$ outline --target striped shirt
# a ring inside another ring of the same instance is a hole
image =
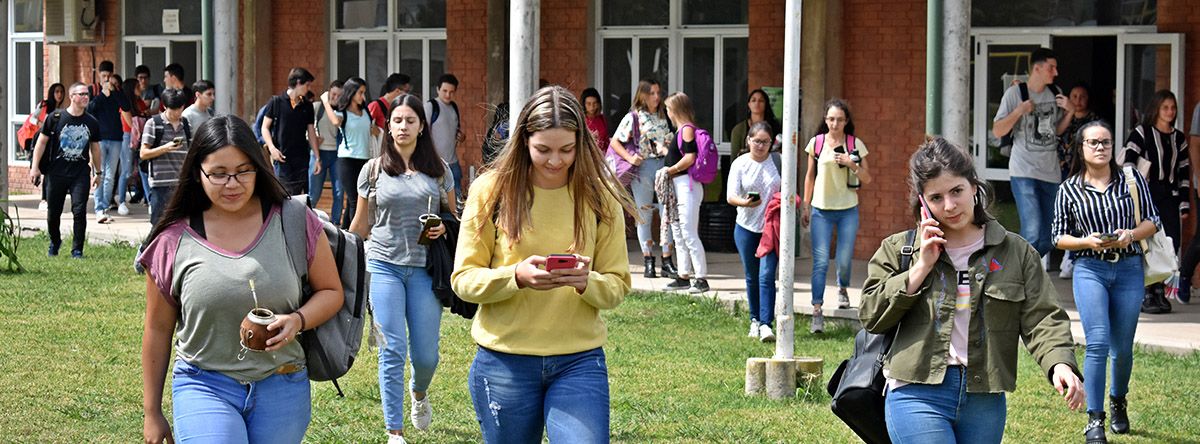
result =
[[[1191,174],[1187,138],[1180,130],[1173,130],[1169,133],[1164,133],[1146,125],[1138,125],[1130,134],[1126,146],[1117,153],[1118,164],[1134,167],[1149,181],[1151,192],[1161,205],[1168,196],[1179,202],[1179,211],[1186,214],[1190,206],[1188,195]]]
[[[1097,189],[1083,179],[1083,173],[1069,177],[1060,187],[1055,202],[1055,210],[1051,230],[1056,246],[1063,236],[1085,237],[1095,233],[1113,233],[1119,229],[1134,229],[1141,221],[1135,221],[1133,200],[1124,179],[1123,173],[1117,170],[1105,189]],[[1140,200],[1142,219],[1152,221],[1161,229],[1157,210],[1153,204],[1146,179],[1138,172],[1134,170]],[[1140,242],[1132,242],[1128,247],[1114,251],[1122,255],[1142,254]],[[1072,252],[1074,257],[1098,257],[1100,253],[1087,249]]]

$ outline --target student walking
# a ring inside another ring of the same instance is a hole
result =
[[[623,210],[633,212],[633,204],[605,162],[603,153],[587,130],[582,107],[568,90],[552,85],[537,90],[520,112],[508,147],[479,180],[465,207],[452,286],[461,299],[480,304],[471,335],[479,347],[469,372],[469,389],[485,443],[541,443],[544,433],[550,442],[605,443],[609,441],[610,396],[605,355],[606,328],[599,311],[615,308],[630,290]]]
[[[68,104],[66,88],[60,83],[54,83],[48,88],[44,99],[37,103],[35,111],[28,116],[26,122],[17,134],[18,149],[32,151],[32,147],[36,144],[38,136],[47,121],[48,116],[56,110],[65,109]],[[38,206],[39,211],[47,211],[46,191],[47,186],[43,180],[43,184],[39,187],[41,192],[41,199]]]
[[[188,120],[191,127],[196,128],[214,116],[215,89],[213,83],[207,80],[198,80],[192,84],[192,89],[194,96],[192,103],[183,111],[183,117]]]
[[[181,90],[168,88],[159,95],[165,110],[148,121],[141,136],[140,158],[147,162],[148,183],[150,187],[150,221],[152,225],[157,225],[180,181],[183,163],[187,157],[193,130],[187,120],[181,117],[186,101]]]
[[[457,155],[457,146],[465,140],[465,136],[461,130],[461,116],[458,105],[453,99],[459,84],[458,79],[452,74],[444,74],[439,78],[437,96],[428,100],[424,106],[425,115],[429,116],[429,128],[438,154],[449,167],[453,177],[453,182],[456,195],[462,195],[462,170]]]
[[[343,83],[341,80],[333,80],[326,92],[321,95],[321,100],[313,103],[315,126],[318,137],[319,158],[310,156],[310,173],[308,185],[308,195],[314,205],[320,201],[327,178],[331,185],[333,199],[330,217],[331,221],[338,226],[349,225],[350,220],[343,220],[343,210],[344,198],[343,179],[338,175],[340,171],[338,161],[339,127],[330,120],[332,113],[326,112],[325,103],[337,103],[341,95]],[[311,166],[319,161],[325,167],[318,171],[312,172]],[[353,206],[356,202],[352,199],[346,206]]]
[[[314,77],[305,68],[293,68],[288,75],[288,89],[268,102],[261,125],[261,134],[275,165],[275,172],[290,195],[297,195],[306,193],[309,171],[309,161],[313,156],[319,160],[313,167],[313,172],[318,172],[324,167],[319,161],[320,155],[314,123],[313,107],[307,96]]]
[[[598,91],[594,88],[589,87],[584,90],[581,95],[581,100],[586,116],[586,123],[588,131],[593,135],[599,147],[606,149],[609,145],[609,134],[607,121],[603,113],[602,99]]]
[[[832,99],[825,105],[825,115],[816,136],[809,141],[805,149],[809,156],[804,192],[801,221],[806,228],[811,224],[813,261],[811,283],[813,315],[809,330],[814,333],[823,332],[824,320],[822,311],[831,244],[836,229],[837,241],[835,247],[838,294],[838,308],[849,308],[850,304],[846,287],[850,285],[853,254],[859,223],[858,188],[873,181],[866,157],[870,154],[862,140],[854,136],[855,128],[851,112],[847,104],[839,99]]]
[[[679,258],[678,273],[674,281],[665,287],[669,290],[689,289],[690,293],[700,293],[708,291],[706,254],[699,237],[699,220],[700,204],[703,198],[703,185],[692,177],[688,170],[697,162],[699,151],[698,142],[702,130],[697,129],[694,122],[694,110],[688,96],[681,92],[676,92],[667,97],[665,101],[668,116],[672,123],[678,130],[676,137],[676,149],[667,151],[665,163],[666,173],[673,183],[679,217],[671,223],[671,233],[676,242],[676,249]]]
[[[359,172],[356,183],[358,194],[351,230],[367,240],[367,269],[370,273],[371,302],[375,319],[384,338],[379,350],[379,384],[389,444],[404,443],[403,407],[405,395],[404,375],[406,358],[410,358],[413,370],[408,389],[411,399],[411,422],[419,430],[427,430],[433,417],[428,389],[437,367],[442,307],[433,292],[433,280],[425,269],[429,249],[421,241],[420,236],[436,239],[446,232],[444,223],[425,229],[423,214],[435,212],[442,204],[453,211],[454,195],[448,168],[436,152],[420,99],[406,94],[397,97],[390,105],[389,136],[380,156]],[[345,108],[364,96],[365,82],[351,77],[345,85],[343,96],[338,102]],[[369,115],[360,108],[363,125],[371,127]]]
[[[50,241],[48,256],[58,256],[62,241],[60,230],[61,215],[66,196],[70,194],[73,219],[73,243],[71,252],[72,258],[82,258],[86,232],[86,209],[89,187],[99,186],[100,164],[100,129],[98,121],[85,111],[89,101],[89,88],[84,83],[75,83],[68,89],[70,104],[66,110],[52,112],[43,125],[35,146],[30,175],[35,186],[39,185],[45,175],[47,195],[47,224]]]
[[[749,148],[748,155],[735,158],[730,168],[726,193],[726,202],[738,208],[733,236],[744,269],[750,322],[749,336],[765,342],[773,341],[775,337],[771,328],[774,318],[778,253],[774,250],[760,258],[756,253],[762,237],[766,218],[767,206],[764,200],[781,191],[780,163],[778,155],[770,152],[774,139],[774,130],[767,121],[761,120],[750,124],[744,144]]]
[[[122,113],[128,113],[132,108],[119,89],[119,85],[113,74],[113,62],[106,60],[100,63],[97,78],[98,84],[92,92],[91,100],[88,105],[88,114],[94,116],[100,125],[100,147],[101,151],[102,179],[100,186],[96,188],[94,195],[94,210],[98,224],[112,223],[112,218],[106,213],[113,198],[112,190],[117,180],[117,173],[120,168],[123,135],[122,124]],[[125,204],[125,194],[123,191],[117,198],[120,204]]]
[[[748,130],[756,122],[767,122],[774,132],[771,139],[773,142],[782,130],[781,124],[774,114],[769,97],[762,89],[754,89],[750,94],[748,102],[749,118],[735,125],[731,131],[731,151],[735,159],[752,148],[745,144],[749,139]]]
[[[1085,434],[1088,443],[1105,443],[1103,394],[1106,383],[1106,370],[1110,360],[1112,380],[1109,392],[1113,433],[1128,433],[1127,399],[1133,360],[1133,342],[1143,297],[1143,251],[1139,242],[1151,237],[1161,227],[1151,184],[1136,168],[1123,174],[1113,153],[1114,145],[1112,129],[1100,120],[1082,125],[1077,134],[1081,143],[1072,166],[1072,174],[1060,188],[1057,198],[1053,231],[1056,246],[1074,253],[1073,295],[1087,343],[1084,364],[1089,420]],[[1133,176],[1142,219],[1135,219],[1134,201],[1126,174]]]
[[[302,332],[322,325],[339,310],[343,302],[341,283],[320,220],[311,211],[306,212],[308,255],[307,282],[302,282],[289,261],[278,259],[288,255],[280,211],[288,198],[247,124],[235,116],[218,116],[198,127],[193,153],[182,166],[178,190],[149,236],[147,249],[137,258],[147,271],[145,327],[142,340],[143,434],[146,443],[179,442],[302,442],[311,417],[311,396],[304,350],[295,338]],[[238,327],[253,309],[268,308],[276,319],[267,326],[269,336],[263,352],[245,347]],[[172,376],[171,393],[174,433],[163,412],[162,405],[165,375],[170,365]],[[307,302],[301,303],[301,284],[311,285],[312,293]],[[174,343],[176,360],[170,363]]]
[[[373,124],[367,109],[366,92],[368,88],[366,81],[358,77],[350,77],[343,85],[343,93],[334,103],[323,95],[324,111],[333,127],[337,128],[338,140],[336,169],[341,190],[346,194],[347,201],[354,204],[347,204],[341,219],[345,227],[349,227],[355,216],[359,194],[357,184],[360,173],[367,160],[371,158],[371,144],[376,143],[374,137],[379,135],[382,130]]]
[[[889,435],[893,443],[1001,443],[1006,419],[1006,393],[1016,390],[1018,342],[1023,342],[1044,374],[1072,410],[1082,406],[1086,397],[1075,361],[1069,317],[1056,303],[1055,290],[1036,253],[1025,240],[1001,226],[986,210],[991,192],[987,183],[978,177],[969,153],[939,137],[923,143],[909,161],[912,210],[920,218],[915,230],[898,233],[885,239],[870,261],[860,309],[861,324],[871,333],[894,332],[894,338],[884,364],[883,374],[886,378],[885,415]],[[901,271],[902,256],[911,254],[911,268]]]

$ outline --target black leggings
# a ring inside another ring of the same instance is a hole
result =
[[[348,229],[355,215],[358,201],[358,178],[361,171],[367,161],[366,159],[360,159],[339,157],[337,166],[342,190],[346,200],[343,211],[342,228]]]
[[[77,177],[63,176],[46,177],[43,186],[47,191],[47,224],[51,245],[58,246],[62,243],[60,228],[61,218],[66,195],[70,193],[71,197],[73,220],[73,238],[72,251],[82,252],[86,235],[87,214],[86,210],[90,185],[88,174],[84,174]]]

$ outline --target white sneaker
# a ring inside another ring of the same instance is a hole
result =
[[[389,433],[387,433],[388,437],[388,444],[406,444],[406,442],[402,435],[398,435]]]
[[[117,210],[117,213],[122,216],[127,216],[129,213],[129,209],[126,203],[120,203]]]
[[[755,338],[759,338],[759,329],[760,325],[759,321],[755,320],[751,320],[748,337]]]
[[[97,223],[102,224],[108,224],[112,222],[111,217],[107,215],[107,213],[103,211],[96,212]]]
[[[422,400],[417,400],[409,395],[412,402],[410,418],[414,427],[419,430],[425,430],[430,426],[432,415],[432,411],[428,395]]]
[[[818,310],[814,310],[814,311],[810,325],[810,333],[823,333],[824,329],[824,319],[823,312]]]
[[[47,201],[43,200],[39,202],[38,206],[38,210],[43,212],[48,210],[48,206]]]
[[[764,324],[760,326],[759,335],[760,341],[766,343],[775,341],[775,336],[772,331],[771,326]]]
[[[1064,255],[1064,258],[1060,266],[1061,270],[1058,276],[1063,279],[1071,279],[1073,276],[1073,262]]]
[[[1047,270],[1050,268],[1049,265],[1050,257],[1049,252],[1041,257],[1041,261],[1043,269],[1043,270]]]

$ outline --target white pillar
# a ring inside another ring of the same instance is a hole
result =
[[[510,128],[515,128],[519,113],[536,88],[538,77],[540,6],[539,0],[512,0],[510,5],[509,48],[509,90]]]
[[[943,83],[941,100],[943,113],[942,120],[942,131],[945,138],[957,146],[967,149],[969,145],[971,110],[970,104],[971,98],[970,84],[971,66],[970,41],[970,18],[971,4],[970,0],[943,0],[943,9],[944,24],[943,29],[941,70]]]
[[[238,0],[213,0],[214,38],[214,75],[212,79],[215,86],[215,100],[216,114],[236,114],[237,98],[241,92],[240,84],[238,80],[238,40],[239,33]],[[253,113],[254,109],[247,112]]]
[[[8,97],[7,81],[8,69],[0,69],[0,116],[4,121],[0,128],[0,201],[7,201],[9,194],[9,177],[8,173],[9,157],[18,148],[11,145],[13,139],[9,134],[12,129],[7,107]],[[8,7],[7,2],[0,2],[0,24],[4,24],[6,29],[9,22]],[[8,35],[7,30],[4,34],[4,40],[0,46],[0,60],[8,61]],[[20,69],[28,67],[17,67]]]
[[[780,223],[779,277],[775,311],[777,336],[775,359],[791,359],[794,354],[794,308],[793,299],[795,256],[794,252],[796,217],[795,199],[797,174],[796,169],[799,138],[799,120],[800,64],[802,0],[786,1],[784,72],[784,92],[782,173],[782,207]]]

